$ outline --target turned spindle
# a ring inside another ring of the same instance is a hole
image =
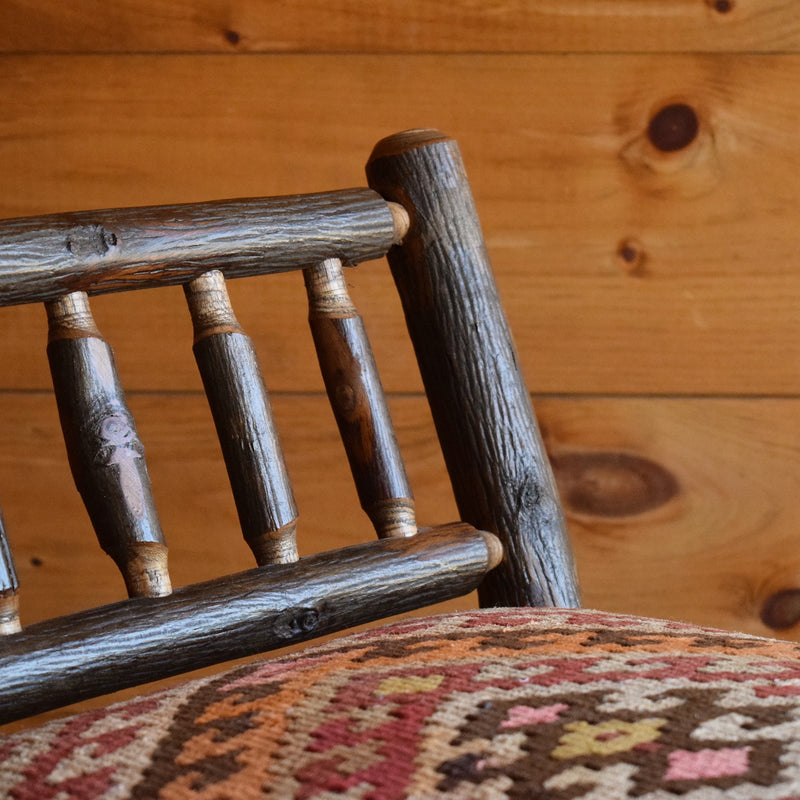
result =
[[[21,630],[19,615],[19,605],[18,598],[19,584],[12,553],[7,538],[2,515],[0,515],[0,636],[15,633]]]
[[[215,270],[204,274],[184,287],[194,327],[194,351],[222,449],[244,538],[252,550],[259,565],[297,561],[298,556],[295,535],[298,514],[265,386],[252,343],[240,326],[233,312],[222,273]]]
[[[309,320],[326,388],[347,454],[361,504],[373,523],[380,538],[410,536],[416,533],[414,502],[371,348],[362,321],[348,294],[341,261],[331,258],[303,271],[309,300]]]
[[[101,546],[113,559],[121,570],[130,596],[162,596],[170,593],[171,585],[167,567],[167,550],[155,508],[142,445],[120,384],[112,350],[96,328],[85,292],[74,292],[46,304],[49,324],[48,355],[61,424],[73,477],[86,507]]]

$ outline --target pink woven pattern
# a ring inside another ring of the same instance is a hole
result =
[[[800,797],[800,649],[797,645],[671,623],[581,611],[519,609],[473,612],[394,625],[306,650],[300,655],[250,665],[146,698],[0,740],[0,796],[15,798],[253,798],[498,798],[637,798],[663,800],[668,797],[761,800]]]

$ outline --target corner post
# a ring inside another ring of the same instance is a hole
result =
[[[479,591],[482,606],[578,606],[579,597],[572,557],[557,492],[492,273],[476,211],[457,143],[437,130],[407,131],[384,139],[374,149],[367,166],[368,184],[386,199],[403,205],[410,216],[410,230],[401,244],[390,249],[388,259],[399,292],[459,510],[465,523],[498,534],[507,555],[503,563],[486,577]]]

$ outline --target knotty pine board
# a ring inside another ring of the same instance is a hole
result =
[[[535,404],[562,491],[586,606],[620,612],[654,615],[761,634],[774,633],[758,619],[763,603],[778,590],[796,587],[799,576],[797,476],[800,472],[800,400],[617,398],[538,398]],[[110,559],[99,551],[69,476],[53,400],[44,393],[0,393],[0,497],[23,588],[22,611],[24,622],[122,598],[123,586]],[[129,398],[144,443],[158,509],[169,545],[173,583],[179,585],[250,567],[250,555],[239,534],[234,509],[204,398],[199,394],[135,393]],[[371,539],[371,529],[357,502],[327,401],[318,395],[277,395],[272,399],[300,512],[299,541],[302,555]],[[389,398],[423,525],[458,518],[424,399],[415,395]],[[800,625],[777,635],[800,638]]]
[[[0,51],[11,52],[290,52],[443,52],[476,51],[504,52],[561,51],[664,52],[797,50],[800,43],[800,17],[794,3],[783,0],[524,0],[452,0],[448,3],[419,0],[286,0],[222,2],[211,0],[177,3],[166,0],[127,0],[120,2],[89,0],[76,4],[56,0],[8,1],[0,5]]]
[[[420,56],[136,56],[7,56],[0,58],[0,82],[5,100],[0,136],[5,191],[0,199],[0,215],[11,216],[61,210],[301,192],[364,184],[363,165],[375,141],[387,133],[415,125],[435,125],[459,138],[527,378],[535,393],[792,395],[800,392],[800,332],[797,215],[800,185],[794,178],[800,157],[800,59],[795,56],[502,55]],[[97,317],[117,352],[128,389],[184,391],[200,386],[185,348],[187,319],[180,292],[162,291],[97,299]],[[306,315],[298,276],[231,286],[239,314],[261,351],[270,388],[276,391],[317,391],[320,385],[302,318]],[[407,345],[398,346],[403,324],[382,262],[352,272],[351,282],[368,323],[387,389],[418,392],[419,383]],[[2,388],[41,388],[49,384],[40,343],[41,310],[25,308],[0,312],[0,336],[6,346]],[[653,149],[645,134],[652,113],[674,99],[690,103],[700,115],[700,133],[687,149],[666,155]],[[621,255],[629,245],[636,256],[632,263]]]

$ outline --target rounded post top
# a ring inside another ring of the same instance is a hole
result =
[[[368,165],[375,161],[388,157],[396,156],[414,149],[442,142],[451,141],[451,137],[434,128],[418,128],[400,132],[387,137],[381,140],[375,145],[368,161]]]

